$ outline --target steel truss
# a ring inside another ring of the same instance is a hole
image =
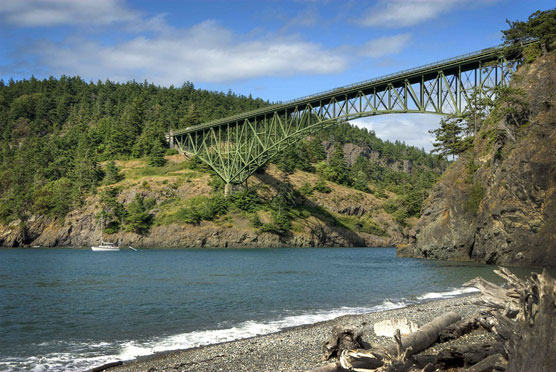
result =
[[[463,113],[472,92],[477,90],[482,96],[493,97],[496,86],[507,85],[514,66],[508,62],[509,58],[503,56],[500,48],[491,48],[478,52],[395,74],[340,88],[288,102],[172,132],[168,135],[171,145],[176,147],[183,153],[196,156],[206,163],[228,184],[241,184],[260,167],[276,156],[285,148],[313,133],[338,123],[369,116],[394,113],[425,113],[442,115]]]

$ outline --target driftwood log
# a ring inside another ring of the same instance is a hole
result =
[[[395,370],[401,370],[401,366],[409,364],[409,358],[413,353],[417,353],[427,348],[438,339],[439,332],[445,327],[460,320],[460,315],[454,312],[449,312],[441,316],[426,324],[417,331],[406,336],[400,336],[398,332],[395,338],[396,342],[384,348],[347,350],[341,351],[340,363],[331,363],[308,372],[339,372],[349,370],[357,371],[374,370],[381,368],[382,371]]]
[[[528,280],[521,280],[505,268],[494,271],[507,282],[507,287],[503,288],[479,278],[469,281],[464,285],[478,288],[483,294],[482,302],[495,309],[492,329],[501,341],[508,358],[507,372],[533,371],[538,372],[556,372],[556,282],[545,269],[541,275],[533,274]]]
[[[481,361],[474,365],[469,368],[463,370],[462,372],[484,372],[505,371],[506,369],[507,362],[502,354],[495,354],[487,357]]]
[[[476,278],[463,285],[478,288],[483,294],[479,302],[491,308],[468,319],[460,321],[456,313],[445,314],[424,326],[417,332],[402,338],[398,330],[395,337],[396,343],[384,348],[361,349],[349,350],[350,342],[345,342],[347,348],[338,348],[334,351],[340,354],[340,362],[327,365],[309,372],[373,371],[388,372],[416,371],[429,372],[463,367],[463,372],[488,372],[496,371],[519,372],[556,372],[556,282],[545,269],[541,275],[535,273],[527,280],[520,279],[504,268],[494,271],[508,283],[503,287],[489,282],[481,278]],[[497,343],[451,346],[434,355],[414,355],[427,348],[436,341],[444,342],[458,338],[480,327],[494,333],[498,339]],[[348,340],[357,339],[357,334],[352,331],[344,334]],[[337,343],[339,346],[343,342],[340,336]]]
[[[438,342],[445,342],[456,339],[477,329],[481,327],[481,314],[479,314],[474,316],[463,319],[444,328],[439,333]]]
[[[505,353],[504,349],[501,343],[496,342],[494,343],[489,343],[452,346],[438,353],[435,364],[441,369],[460,368],[469,368],[474,365],[493,355],[504,355]]]
[[[351,329],[346,329],[336,325],[332,330],[330,337],[323,347],[323,358],[326,360],[339,357],[342,351],[346,350],[361,349],[367,349],[371,346],[362,339],[362,334]]]

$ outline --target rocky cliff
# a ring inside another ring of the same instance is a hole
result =
[[[524,105],[520,110],[515,110],[515,103],[510,100],[494,109],[475,138],[473,149],[459,158],[444,174],[431,193],[423,208],[423,214],[411,234],[411,244],[398,248],[398,255],[404,256],[451,260],[470,260],[492,264],[556,267],[556,56],[552,53],[520,68],[512,80],[512,86],[521,92]]]
[[[267,247],[294,246],[298,247],[321,246],[339,247],[354,246],[393,246],[406,240],[407,232],[383,209],[382,204],[388,199],[378,198],[370,194],[332,183],[327,183],[331,190],[328,194],[316,191],[308,195],[298,193],[296,202],[310,212],[295,219],[290,232],[283,234],[263,232],[252,224],[253,216],[235,210],[212,221],[202,221],[197,226],[167,218],[194,196],[212,194],[211,179],[207,174],[187,169],[182,164],[186,161],[182,155],[167,156],[168,164],[165,170],[157,170],[160,174],[152,175],[143,160],[118,161],[117,165],[122,169],[125,179],[112,186],[121,189],[116,200],[125,207],[134,200],[136,194],[155,200],[155,205],[149,212],[154,216],[154,223],[146,234],[121,231],[104,237],[111,241],[121,240],[123,246],[146,247]],[[17,220],[0,226],[0,246],[14,247],[23,246],[40,246],[44,247],[63,246],[90,246],[98,243],[100,234],[96,217],[100,210],[99,195],[102,191],[102,186],[97,195],[89,197],[82,206],[73,210],[62,220],[39,216],[32,216],[24,222]],[[252,177],[250,186],[259,189],[264,200],[272,200],[284,176],[273,166],[269,166],[266,172]],[[288,181],[298,190],[305,185],[315,185],[318,181],[318,175],[297,171],[288,176]],[[258,218],[263,222],[269,219],[268,212],[258,211]]]

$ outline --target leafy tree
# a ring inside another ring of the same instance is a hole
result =
[[[357,171],[353,177],[352,176],[353,182],[353,188],[364,192],[368,192],[370,191],[368,185],[368,178],[366,174],[362,171]]]
[[[484,95],[480,89],[474,89],[471,93],[468,100],[466,108],[462,116],[462,121],[464,125],[463,130],[466,136],[474,136],[480,129],[484,121],[490,112],[493,106],[493,99]]]
[[[304,146],[306,150],[307,156],[308,154],[308,159],[311,163],[315,163],[326,159],[326,153],[322,144],[321,140],[317,137],[313,137],[308,141],[304,142]]]
[[[184,120],[185,127],[193,126],[201,124],[201,114],[196,105],[192,103],[189,107],[187,114]]]

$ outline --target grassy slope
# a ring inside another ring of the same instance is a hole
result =
[[[209,183],[211,179],[209,175],[195,170],[187,169],[185,156],[179,155],[166,156],[167,164],[159,168],[147,166],[147,160],[116,161],[125,178],[114,186],[123,188],[119,200],[125,204],[132,200],[131,194],[139,193],[146,198],[153,198],[158,202],[150,212],[154,215],[153,226],[181,225],[185,229],[233,229],[237,231],[258,232],[253,223],[255,214],[262,223],[268,223],[270,219],[270,212],[264,205],[255,212],[246,212],[232,208],[226,215],[220,216],[213,221],[203,221],[199,227],[186,224],[180,219],[179,210],[186,206],[189,199],[199,195],[211,196],[213,192]],[[298,194],[291,231],[293,235],[306,235],[319,226],[325,226],[350,232],[357,235],[369,245],[390,245],[401,241],[403,228],[396,223],[391,216],[384,211],[382,207],[387,198],[383,199],[351,188],[327,182],[332,191],[326,194],[314,190],[310,195]],[[275,195],[283,176],[274,166],[269,166],[265,173],[255,175],[249,180],[248,187],[255,187],[261,198],[266,202],[270,201]],[[316,174],[298,171],[288,177],[289,181],[298,192],[306,184],[315,185],[319,179]]]

